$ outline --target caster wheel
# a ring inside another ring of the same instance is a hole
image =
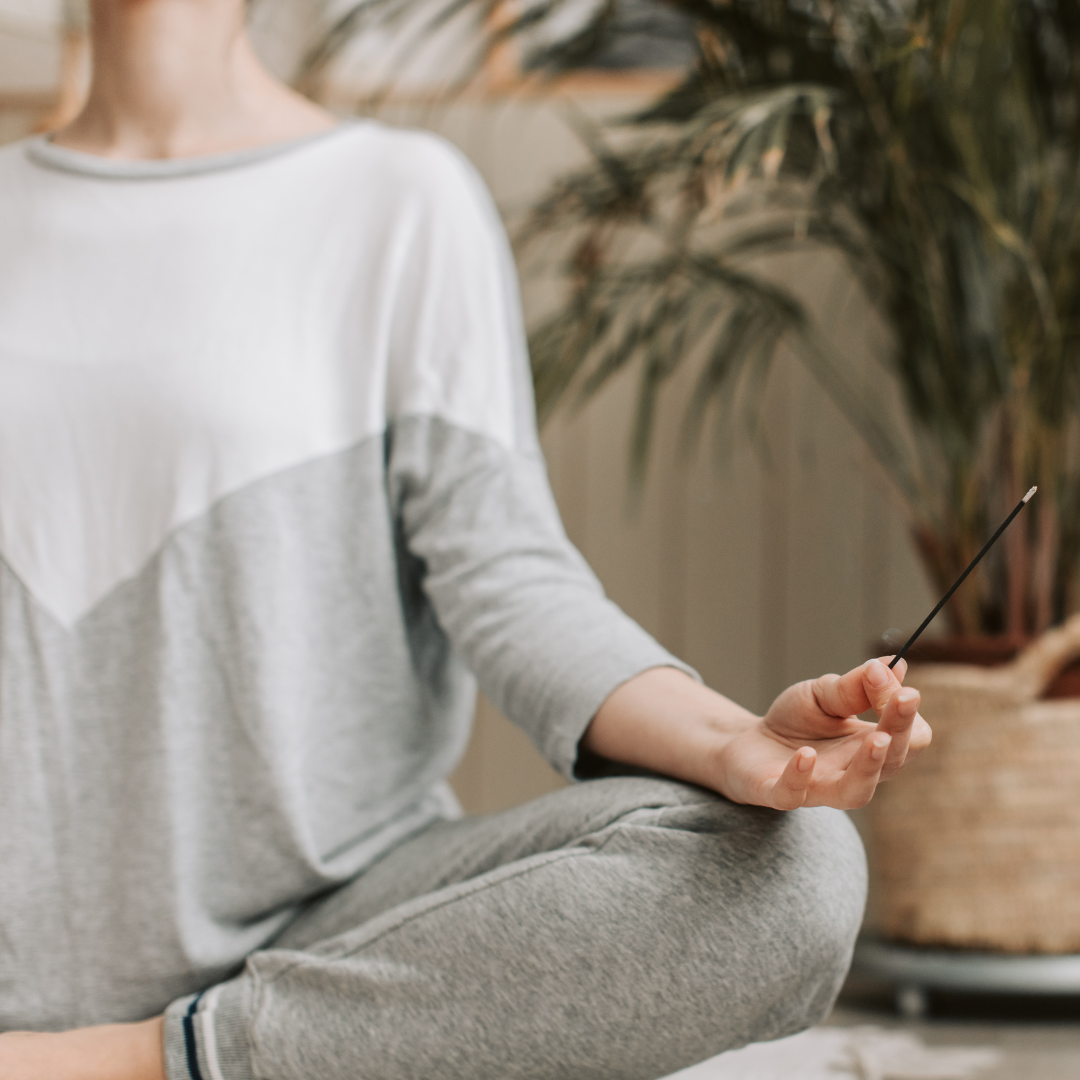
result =
[[[897,987],[895,995],[895,1002],[898,1013],[904,1018],[910,1020],[916,1020],[924,1018],[928,1012],[929,1005],[927,992],[920,986],[913,984],[902,984]]]

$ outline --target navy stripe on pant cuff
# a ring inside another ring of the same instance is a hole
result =
[[[203,993],[199,993],[192,1002],[183,1020],[183,1026],[188,1069],[192,1080],[204,1080],[198,1063],[197,1046],[194,1029],[194,1016]]]

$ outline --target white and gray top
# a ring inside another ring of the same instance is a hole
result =
[[[170,162],[115,162],[30,140],[0,150],[0,1029],[61,1027],[142,1017],[228,974],[291,919],[304,900],[334,887],[453,804],[443,783],[468,740],[476,681],[568,776],[583,729],[608,692],[644,668],[679,663],[609,602],[561,529],[538,448],[517,294],[508,247],[489,197],[468,164],[440,139],[365,122],[259,152]]]

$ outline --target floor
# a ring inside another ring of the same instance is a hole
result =
[[[666,1080],[1080,1080],[1080,998],[1012,998],[931,994],[928,1014],[917,1020],[906,1020],[897,1015],[891,988],[850,977],[836,1008],[825,1024],[786,1039],[753,1045],[721,1055],[677,1073]]]
[[[889,988],[851,979],[827,1025],[848,1027],[871,1025],[888,1030],[901,1030],[912,1033],[930,1047],[992,1047],[1001,1054],[997,1063],[974,1074],[980,1080],[1080,1080],[1080,998],[991,998],[972,995],[932,995],[928,1017],[915,1022],[902,1020],[896,1015]]]

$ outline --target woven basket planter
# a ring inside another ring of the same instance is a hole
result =
[[[921,711],[935,731],[932,746],[894,780],[880,787],[866,815],[875,929],[889,939],[920,945],[986,949],[1018,953],[1080,953],[1080,699],[1039,700],[1044,689],[1063,666],[1080,655],[1080,615],[1046,634],[1006,665],[992,669],[955,664],[913,665],[906,682],[922,691]]]

